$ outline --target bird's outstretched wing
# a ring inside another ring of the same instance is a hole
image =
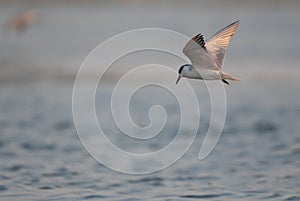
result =
[[[239,25],[239,21],[236,21],[222,29],[215,34],[207,41],[205,46],[208,53],[211,58],[216,64],[219,68],[221,68],[224,62],[225,50],[229,43],[231,38],[235,33],[236,32]]]
[[[192,38],[185,46],[183,49],[183,53],[191,60],[192,65],[196,68],[201,69],[205,69],[220,70],[217,66],[215,62],[213,62],[212,58],[209,54],[206,48],[203,36],[201,33]]]

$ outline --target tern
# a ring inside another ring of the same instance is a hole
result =
[[[240,81],[240,79],[232,76],[224,72],[222,68],[224,61],[225,51],[229,43],[231,38],[235,33],[239,25],[239,21],[236,21],[222,29],[213,35],[210,39],[205,42],[202,34],[200,33],[192,38],[188,42],[183,49],[183,53],[191,60],[191,64],[186,64],[179,67],[178,74],[179,74],[176,85],[182,77],[193,79],[208,80],[220,80],[228,85],[229,85],[227,80]]]

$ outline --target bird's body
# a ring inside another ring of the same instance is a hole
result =
[[[239,21],[236,21],[221,30],[215,34],[206,42],[205,42],[202,34],[199,34],[192,38],[185,46],[182,52],[191,60],[191,64],[185,64],[180,67],[178,72],[179,76],[176,82],[177,84],[182,77],[186,77],[191,79],[212,80],[222,80],[224,83],[229,84],[226,79],[230,80],[239,81],[240,79],[232,76],[226,73],[222,70],[222,66],[224,61],[225,51],[229,43],[231,38],[235,33],[239,24]]]

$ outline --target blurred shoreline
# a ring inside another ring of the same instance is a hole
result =
[[[241,20],[241,25],[236,35],[233,39],[227,51],[224,68],[227,72],[238,75],[244,80],[252,82],[261,81],[267,82],[282,79],[282,83],[290,84],[299,79],[300,75],[299,61],[300,43],[297,39],[300,33],[300,15],[298,11],[300,7],[300,1],[293,0],[287,1],[276,1],[270,0],[256,1],[218,0],[195,1],[157,1],[128,0],[120,1],[96,1],[92,0],[60,1],[41,0],[32,1],[0,0],[0,83],[44,82],[45,81],[74,82],[76,74],[87,55],[98,45],[114,35],[130,30],[146,27],[155,27],[173,30],[188,36],[201,32],[207,39],[215,32],[227,24],[235,20]],[[16,14],[28,11],[32,10],[36,15],[37,21],[22,32],[11,30],[5,30],[5,23]],[[95,73],[93,72],[86,76],[87,80],[92,79]],[[109,76],[119,76],[119,72],[113,72]],[[176,72],[180,63],[172,67]],[[153,72],[153,78],[157,77],[158,72]]]

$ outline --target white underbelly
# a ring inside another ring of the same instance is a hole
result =
[[[201,79],[206,80],[219,80],[221,79],[220,74],[220,72],[219,71],[211,70],[199,70],[198,72],[201,77]]]

